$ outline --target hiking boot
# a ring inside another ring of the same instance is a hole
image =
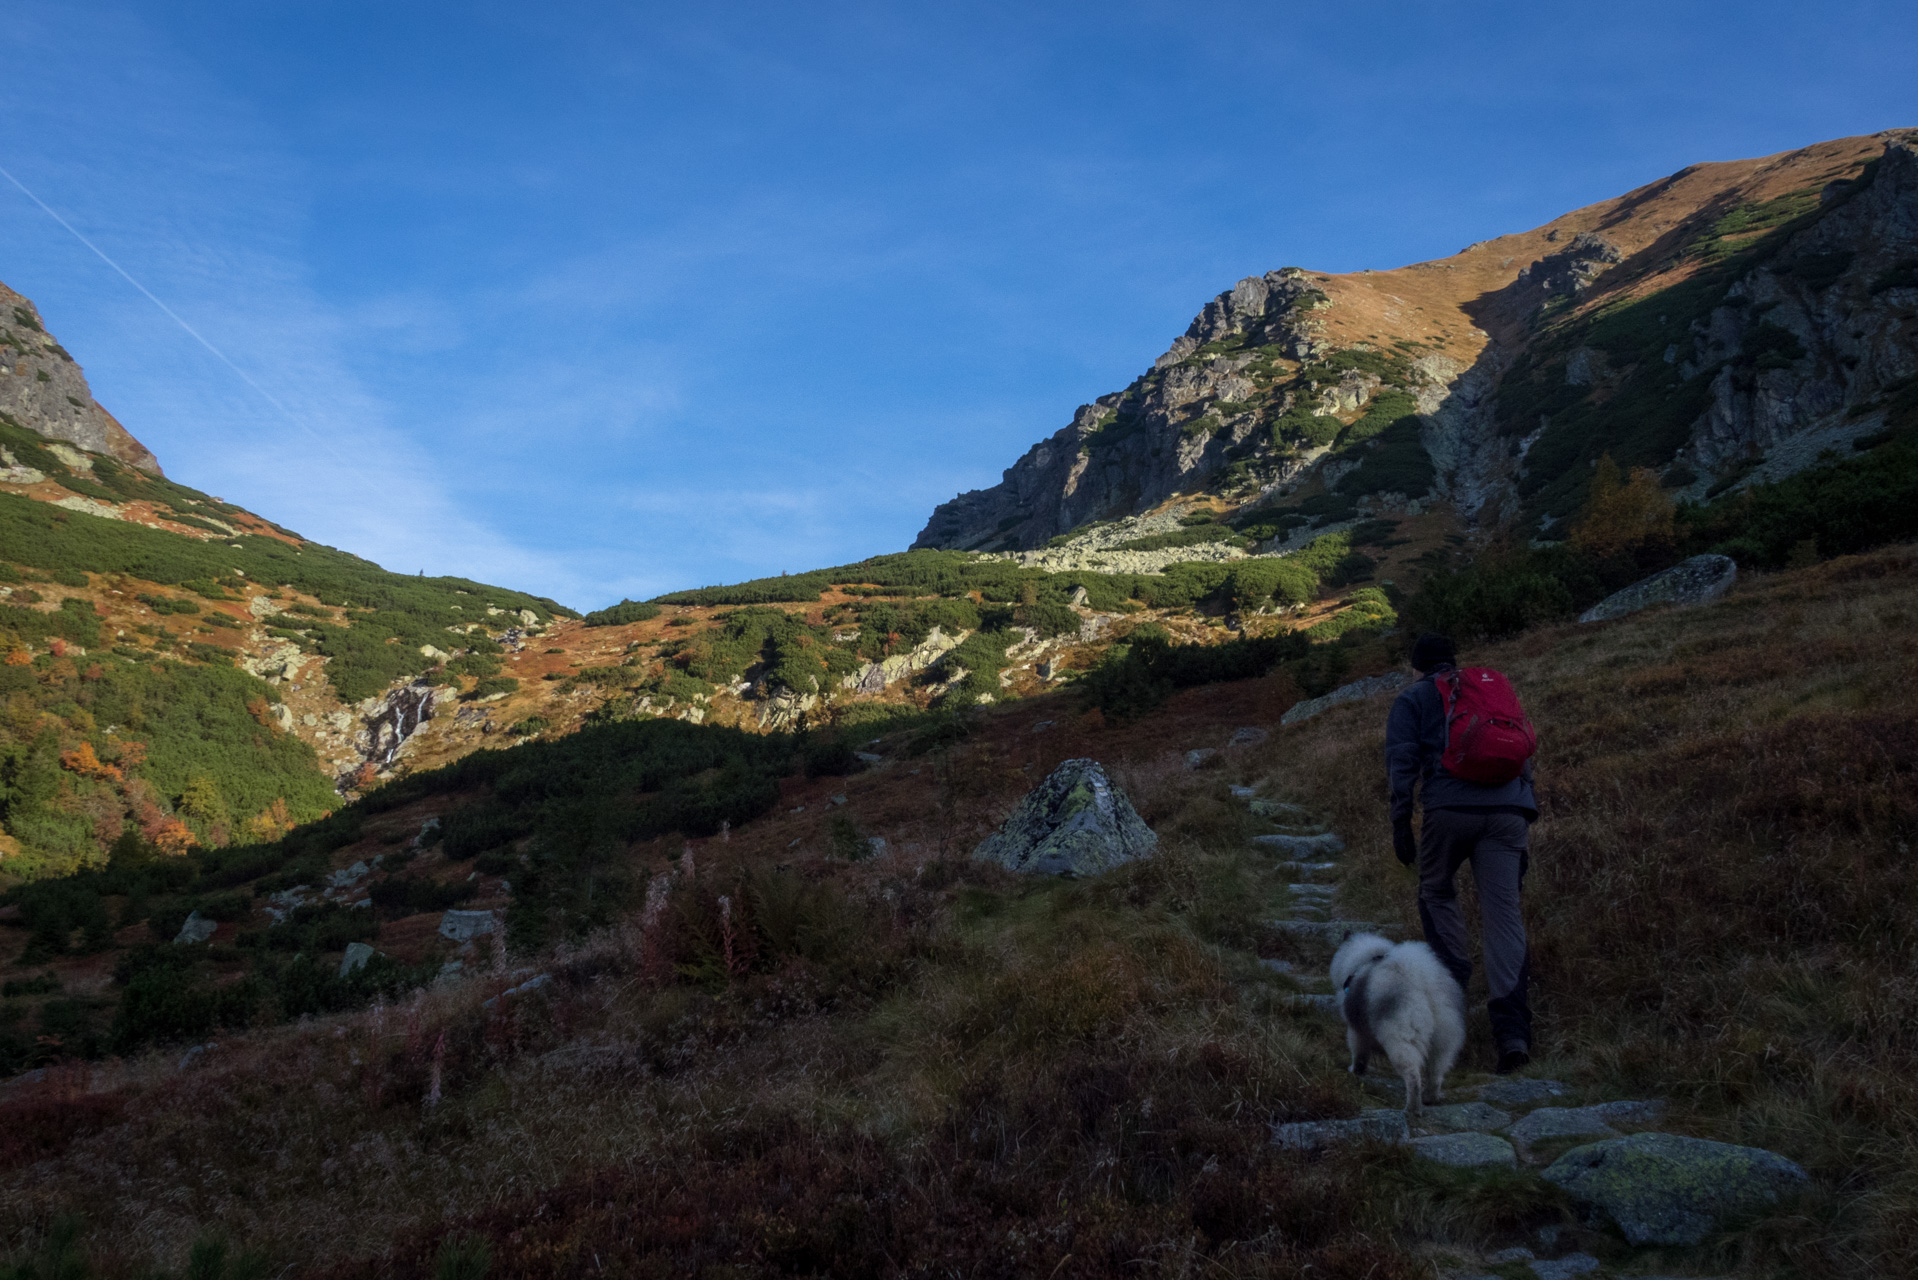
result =
[[[1527,1046],[1511,1045],[1501,1049],[1495,1070],[1498,1075],[1510,1075],[1528,1065],[1531,1060]]]

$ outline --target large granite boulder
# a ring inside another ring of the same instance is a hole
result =
[[[1808,1184],[1808,1175],[1795,1162],[1761,1149],[1663,1133],[1640,1133],[1581,1146],[1568,1151],[1544,1171],[1542,1177],[1564,1188],[1573,1200],[1608,1216],[1633,1244],[1695,1244],[1731,1220],[1758,1213]]]
[[[489,910],[447,910],[443,915],[438,931],[441,936],[456,942],[466,942],[494,932],[498,924],[495,913]]]
[[[218,921],[202,917],[196,910],[191,912],[174,940],[176,944],[186,945],[206,942],[218,929]]]
[[[1722,555],[1701,554],[1614,593],[1583,613],[1578,620],[1582,623],[1614,619],[1657,604],[1692,605],[1706,603],[1722,596],[1735,582],[1737,570],[1734,560]]]
[[[1093,875],[1153,853],[1158,836],[1141,819],[1121,789],[1095,760],[1068,759],[1022,800],[998,831],[977,846],[972,857],[1023,873]]]
[[[1367,699],[1384,693],[1395,692],[1407,684],[1412,677],[1402,671],[1392,671],[1378,676],[1370,677],[1341,686],[1320,697],[1304,700],[1295,704],[1282,715],[1280,723],[1284,726],[1289,726],[1310,718],[1338,705]]]
[[[345,977],[361,969],[378,954],[372,946],[364,942],[357,941],[347,944],[338,972],[338,976]]]

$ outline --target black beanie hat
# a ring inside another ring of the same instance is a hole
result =
[[[1428,633],[1418,637],[1411,649],[1411,663],[1419,673],[1429,673],[1442,664],[1456,664],[1456,653],[1454,643],[1450,638],[1438,634]]]

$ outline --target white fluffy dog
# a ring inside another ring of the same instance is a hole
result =
[[[1375,934],[1358,933],[1345,940],[1332,959],[1330,976],[1338,995],[1351,1055],[1350,1072],[1363,1075],[1372,1054],[1382,1053],[1404,1081],[1407,1124],[1417,1124],[1421,1105],[1439,1103],[1443,1078],[1452,1067],[1465,1041],[1464,992],[1424,942],[1393,943]]]

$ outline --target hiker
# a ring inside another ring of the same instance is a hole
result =
[[[1395,855],[1403,865],[1417,864],[1419,913],[1425,940],[1464,990],[1472,972],[1468,937],[1454,882],[1459,867],[1469,859],[1480,902],[1490,1020],[1497,1051],[1496,1072],[1507,1075],[1529,1063],[1532,1042],[1528,994],[1529,962],[1520,895],[1528,860],[1528,828],[1538,815],[1532,782],[1532,730],[1503,676],[1477,668],[1463,694],[1452,640],[1428,633],[1415,640],[1409,660],[1421,677],[1398,694],[1389,714],[1386,746]],[[1516,719],[1498,719],[1489,738],[1460,744],[1473,736],[1462,732],[1448,742],[1448,703],[1484,697]],[[1413,825],[1415,793],[1423,813],[1422,828],[1415,840]],[[1460,772],[1481,778],[1501,781],[1469,781]]]

